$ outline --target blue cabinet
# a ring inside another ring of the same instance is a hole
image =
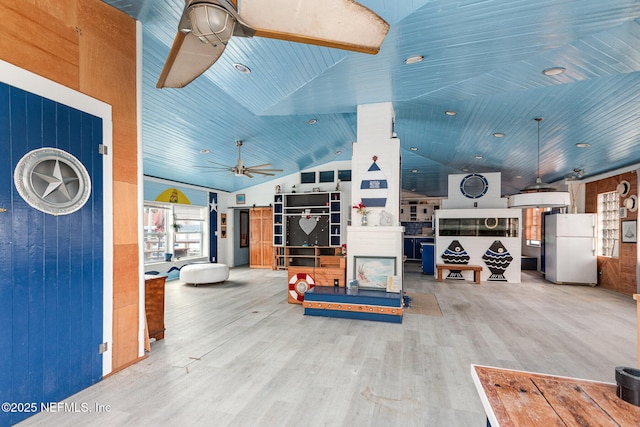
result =
[[[412,238],[405,237],[404,240],[404,256],[408,259],[414,259],[415,257],[414,240],[416,239]]]
[[[422,237],[404,237],[404,254],[408,260],[421,260],[422,256],[422,250],[421,245],[424,243],[433,243],[434,239],[429,237],[428,238]]]
[[[433,242],[427,243],[426,242],[421,244],[422,260],[422,274],[429,274],[434,275],[435,253],[435,245]]]

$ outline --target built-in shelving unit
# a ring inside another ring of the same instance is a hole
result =
[[[344,226],[342,192],[312,192],[310,193],[297,193],[275,194],[273,206],[273,246],[280,246],[303,247],[307,246],[330,247],[337,247],[341,245]]]
[[[274,196],[273,213],[273,246],[282,246],[284,243],[284,215],[283,206],[284,194],[277,194]]]
[[[322,257],[333,256],[331,257],[339,256],[341,252],[340,248],[323,246],[282,246],[274,248],[275,258],[275,269],[285,269],[291,266],[322,267]]]

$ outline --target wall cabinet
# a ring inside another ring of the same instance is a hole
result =
[[[435,209],[439,208],[440,200],[431,199],[433,200],[422,200],[402,201],[400,207],[400,221],[403,222],[413,222],[411,221],[424,222],[431,221],[434,213]]]

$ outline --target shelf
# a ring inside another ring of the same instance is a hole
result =
[[[347,218],[342,211],[344,207],[341,201],[341,192],[312,192],[309,193],[274,194],[273,239],[273,246],[288,246],[292,247],[307,244],[318,246],[340,246],[342,242],[343,218]],[[317,225],[306,224],[296,218],[303,219],[305,215],[310,215],[317,221]]]
[[[291,266],[298,266],[321,267],[322,262],[327,263],[327,257],[341,257],[341,249],[336,247],[324,246],[282,246],[274,248],[274,267],[278,269],[285,269]]]

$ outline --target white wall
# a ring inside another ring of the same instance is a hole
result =
[[[436,263],[447,263],[442,259],[442,255],[452,242],[457,240],[470,258],[468,264],[482,266],[481,281],[489,280],[491,273],[482,258],[485,253],[495,241],[499,241],[510,254],[513,259],[504,273],[504,278],[511,283],[521,283],[521,250],[522,226],[521,209],[442,209],[436,211],[436,246],[435,251]],[[500,218],[518,218],[518,237],[481,236],[439,236],[439,218],[485,218],[490,221]],[[472,277],[472,272],[466,272]]]
[[[312,168],[308,169],[260,184],[260,177],[252,178],[256,185],[240,190],[232,194],[233,197],[229,200],[229,206],[241,207],[264,206],[268,206],[273,203],[273,199],[276,185],[280,185],[282,193],[290,193],[294,184],[297,193],[311,192],[314,187],[318,187],[322,191],[334,191],[336,187],[336,183],[326,183],[300,184],[300,172],[336,171],[334,175],[337,180],[338,170],[351,170],[351,160],[345,161],[337,161],[328,163]],[[345,192],[345,196],[342,200],[350,200],[351,188],[351,182],[341,182],[341,191]],[[243,205],[236,205],[235,200],[235,194],[245,194],[246,203]]]

